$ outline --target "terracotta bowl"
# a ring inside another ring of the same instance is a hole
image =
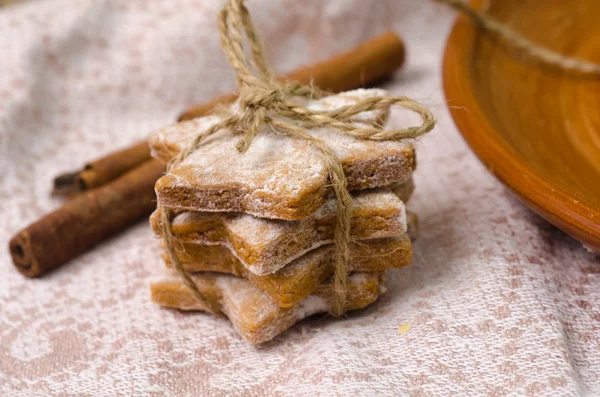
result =
[[[600,77],[586,77],[568,73],[542,65],[488,35],[462,15],[458,20],[448,40],[443,67],[444,88],[449,109],[458,128],[467,142],[488,169],[514,192],[532,209],[547,220],[582,242],[588,248],[600,251]],[[600,2],[596,0],[565,1],[561,0],[527,1],[519,0],[492,1],[486,12],[535,42],[564,54],[600,63]],[[475,0],[471,4],[478,9],[489,2]]]

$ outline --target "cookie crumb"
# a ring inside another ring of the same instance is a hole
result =
[[[406,335],[411,330],[411,326],[408,322],[404,322],[398,329],[398,334],[402,335]]]

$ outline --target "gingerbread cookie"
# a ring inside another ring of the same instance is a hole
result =
[[[407,217],[407,234],[410,238],[413,242],[414,241],[418,238],[419,230],[419,219],[416,213],[415,213],[411,211],[406,211]]]
[[[412,177],[406,181],[393,184],[388,187],[400,198],[400,200],[405,204],[407,204],[411,197],[414,192],[415,188],[414,182]]]
[[[258,276],[247,270],[240,262],[227,248],[217,245],[202,245],[187,243],[180,247],[185,250],[177,253],[178,257],[188,272],[212,272],[227,273],[247,279],[272,299],[279,307],[291,307],[312,293],[318,285],[330,276],[334,270],[334,247],[330,244],[311,251],[292,262],[273,274]],[[395,237],[359,241],[351,244],[350,251],[349,271],[371,272],[403,267],[409,265],[412,260],[411,242],[407,235]],[[167,266],[172,266],[168,256],[164,252],[162,256]]]
[[[261,131],[255,138],[247,152],[241,153],[235,148],[241,136],[228,130],[222,130],[205,139],[197,150],[157,182],[156,189],[159,204],[165,207],[207,212],[218,211],[246,212],[262,218],[297,220],[310,216],[324,204],[332,192],[328,176],[328,170],[322,154],[306,140],[295,139],[270,130]],[[342,163],[349,191],[383,186],[406,180],[410,177],[415,165],[414,149],[411,144],[389,141],[383,142],[354,138],[329,129],[321,129],[308,132],[322,139],[335,153]],[[155,132],[150,139],[150,145],[154,156],[166,162],[174,156],[196,136],[221,120],[219,115],[205,117],[178,123]],[[384,90],[371,89],[351,91],[311,102],[306,107],[319,110],[339,108],[373,96],[386,95]],[[365,112],[354,121],[358,124],[375,123],[387,118],[387,110]]]
[[[303,319],[314,314],[328,312],[332,301],[333,291],[329,283],[322,284],[308,297],[293,307],[281,308],[259,289],[247,280],[228,275],[204,273],[191,275],[201,293],[227,316],[239,334],[247,341],[256,344],[270,340]],[[162,306],[184,310],[197,310],[206,311],[206,307],[199,303],[174,271],[151,284],[152,300]],[[354,273],[349,276],[346,303],[346,310],[355,310],[363,308],[374,302],[385,290],[385,272],[377,273]]]
[[[336,199],[329,199],[326,204],[311,216],[300,221],[284,221],[257,218],[251,215],[239,213],[212,213],[187,211],[176,215],[172,221],[172,229],[175,236],[180,242],[192,242],[200,244],[217,244],[226,245],[248,270],[258,275],[263,275],[273,273],[310,250],[332,242],[336,212]],[[405,208],[401,200],[387,188],[380,188],[354,192],[351,216],[351,239],[358,240],[393,236],[405,234],[407,229]],[[156,211],[150,219],[156,233],[160,234],[159,215]]]

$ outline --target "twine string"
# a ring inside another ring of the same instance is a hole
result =
[[[435,125],[435,119],[428,109],[410,98],[402,96],[388,97],[371,97],[350,105],[327,111],[315,111],[303,106],[309,99],[326,96],[312,87],[296,83],[279,83],[274,79],[265,59],[261,42],[243,0],[229,0],[219,15],[218,23],[222,49],[236,73],[240,94],[238,102],[239,111],[228,115],[219,122],[199,134],[175,157],[168,164],[167,173],[183,161],[200,146],[205,138],[219,131],[226,129],[243,135],[237,145],[239,153],[247,151],[256,136],[266,130],[271,130],[289,137],[306,141],[321,153],[337,200],[336,219],[334,233],[335,256],[333,280],[333,299],[331,303],[331,315],[341,316],[345,310],[349,252],[351,200],[342,163],[331,148],[320,138],[307,131],[327,127],[349,136],[378,141],[400,141],[417,138],[429,132]],[[384,131],[381,125],[357,125],[352,120],[360,113],[373,110],[388,110],[394,104],[414,112],[421,117],[421,125]],[[214,313],[218,309],[204,298],[178,258],[174,246],[175,239],[171,226],[172,211],[164,207],[161,212],[162,231],[166,249],[173,266],[196,298]],[[246,57],[244,42],[249,44],[252,62]]]
[[[595,63],[572,57],[563,55],[532,42],[517,32],[511,29],[497,20],[477,10],[467,4],[462,0],[434,0],[445,4],[456,10],[465,14],[485,30],[492,34],[497,36],[507,44],[526,54],[528,56],[533,59],[557,69],[585,75],[600,75],[600,65]]]

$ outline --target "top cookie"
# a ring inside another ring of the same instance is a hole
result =
[[[283,135],[271,130],[261,131],[255,138],[248,151],[242,154],[237,151],[236,145],[241,137],[228,130],[222,130],[207,138],[196,151],[191,154],[168,174],[159,179],[155,187],[159,203],[165,207],[201,211],[226,211],[245,212],[264,218],[299,220],[312,214],[323,205],[332,192],[325,162],[321,153],[308,142]],[[396,142],[379,142],[354,138],[331,129],[319,129],[308,132],[323,139],[341,160],[350,190],[357,190],[387,185],[408,179],[413,171],[415,162],[414,149],[411,144]],[[153,156],[165,162],[169,161],[195,136],[221,120],[219,115],[211,115],[166,127],[154,133],[149,140]],[[330,110],[350,105],[369,97],[386,95],[385,91],[377,89],[364,89],[344,93],[309,102],[306,107],[316,110]],[[361,113],[353,121],[358,125],[384,122],[389,111],[381,110]]]

